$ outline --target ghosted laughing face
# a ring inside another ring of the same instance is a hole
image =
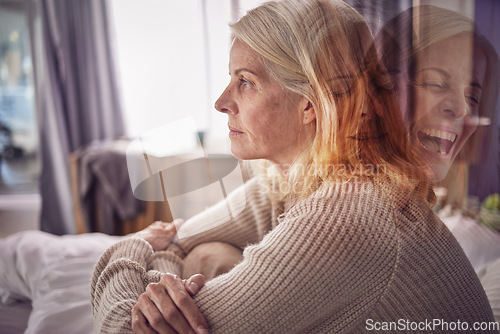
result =
[[[444,40],[432,45],[418,55],[416,61],[413,99],[413,118],[411,129],[412,141],[427,161],[432,171],[434,181],[442,180],[446,175],[453,161],[477,127],[477,117],[483,82],[485,77],[486,59],[483,52],[478,48],[474,48],[472,36],[468,34],[462,34]]]

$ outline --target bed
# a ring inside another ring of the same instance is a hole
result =
[[[105,249],[123,237],[111,236],[99,233],[90,233],[78,235],[56,236],[38,231],[25,231],[0,240],[0,332],[5,334],[20,333],[92,333],[92,318],[89,299],[90,279],[94,264]],[[457,214],[443,219],[462,246],[482,281],[493,309],[497,321],[500,321],[500,233],[491,230],[479,225],[472,219]]]
[[[92,319],[90,305],[90,279],[94,265],[103,251],[122,237],[111,236],[99,233],[91,233],[78,235],[56,236],[39,231],[25,231],[0,240],[0,333],[92,333]]]

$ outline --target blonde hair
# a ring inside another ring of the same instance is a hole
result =
[[[292,186],[283,195],[307,196],[316,189],[321,182],[360,177],[372,179],[380,177],[389,178],[399,186],[414,187],[416,182],[428,178],[417,166],[422,165],[413,151],[388,77],[379,62],[369,28],[361,15],[348,5],[341,1],[313,0],[286,0],[266,3],[250,11],[236,23],[232,25],[233,38],[237,38],[247,44],[260,55],[269,74],[285,89],[306,97],[310,102],[316,114],[316,134],[308,150],[299,155],[289,169],[287,180]],[[370,168],[369,174],[364,166],[383,167],[383,174]],[[278,173],[273,173],[272,178],[279,178]]]
[[[416,62],[419,55],[437,43],[458,35],[471,34],[471,42],[482,50],[486,57],[486,72],[479,107],[479,117],[489,117],[492,125],[487,127],[479,127],[469,139],[460,152],[459,159],[466,159],[470,161],[477,161],[484,158],[484,154],[482,144],[490,139],[492,127],[496,125],[496,119],[495,110],[499,89],[500,70],[498,60],[498,56],[493,46],[482,36],[477,33],[473,21],[458,13],[438,7],[426,5],[411,8],[402,12],[385,24],[375,38],[378,49],[385,66],[392,76],[394,87],[398,89],[402,89],[396,82],[397,74],[405,73],[409,79],[404,88],[408,98],[406,110],[411,114],[405,115],[411,128],[413,117],[412,113],[414,102],[412,98],[411,83]]]

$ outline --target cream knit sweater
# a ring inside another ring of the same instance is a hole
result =
[[[244,259],[234,269],[207,282],[194,299],[209,324],[211,333],[359,333],[378,328],[393,328],[396,333],[420,326],[419,332],[446,332],[446,326],[428,327],[437,321],[448,322],[448,328],[466,323],[470,331],[475,322],[494,321],[486,296],[475,273],[456,240],[424,202],[415,199],[409,194],[395,192],[391,187],[369,182],[350,182],[325,184],[310,197],[284,208],[270,203],[256,179],[252,179],[228,198],[235,205],[241,201],[241,194],[246,190],[246,206],[242,213],[229,222],[201,234],[178,240],[165,251],[154,252],[148,243],[136,237],[120,241],[105,252],[96,265],[91,284],[91,299],[97,333],[130,333],[130,311],[149,282],[158,282],[163,271],[181,275],[184,256],[199,243],[211,241],[224,241],[244,249]],[[218,219],[217,209],[192,218],[191,225]]]

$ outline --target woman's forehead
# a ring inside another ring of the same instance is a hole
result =
[[[418,68],[435,68],[451,74],[455,72],[456,74],[473,81],[482,83],[484,79],[486,67],[486,58],[483,51],[475,45],[472,34],[461,34],[435,43],[431,45],[423,51],[417,56],[418,64]]]
[[[266,77],[267,73],[263,63],[262,58],[258,53],[245,43],[239,39],[235,39],[231,47],[229,61],[229,68],[230,74],[237,74],[236,72],[246,71],[256,76],[262,77]]]

